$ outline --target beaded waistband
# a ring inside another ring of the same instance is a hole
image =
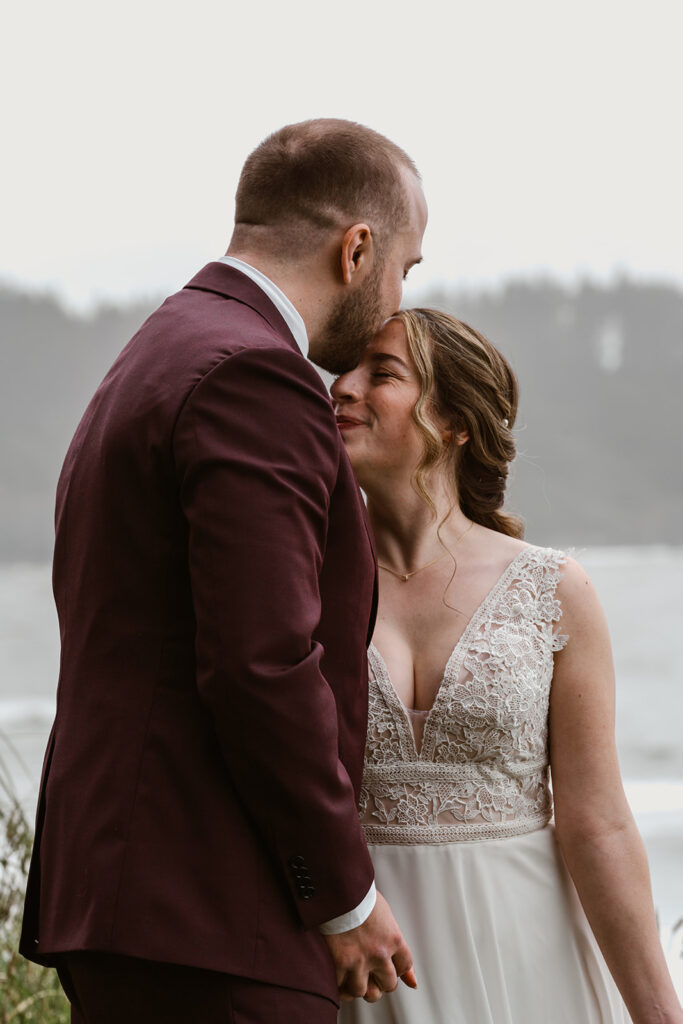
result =
[[[438,845],[467,842],[473,842],[509,838],[530,833],[544,828],[551,819],[551,814],[545,813],[532,818],[518,819],[508,822],[490,822],[459,825],[413,826],[370,825],[362,824],[367,844],[384,845]]]
[[[447,764],[424,762],[366,765],[360,801],[360,817],[368,843],[423,845],[505,838],[525,834],[544,827],[552,816],[552,801],[547,778],[546,759],[506,765],[505,772],[487,763]]]

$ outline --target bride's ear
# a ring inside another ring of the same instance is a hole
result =
[[[375,255],[375,247],[371,229],[365,222],[354,225],[345,232],[342,242],[341,253],[341,271],[344,284],[360,283],[365,278],[372,267]]]
[[[446,446],[454,445],[460,447],[469,441],[470,437],[468,430],[464,429],[456,433],[452,430],[446,430],[441,433],[443,444]]]

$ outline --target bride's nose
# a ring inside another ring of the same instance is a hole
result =
[[[360,396],[360,375],[354,371],[350,371],[338,377],[331,386],[330,391],[332,397],[334,401],[350,401],[359,400]]]

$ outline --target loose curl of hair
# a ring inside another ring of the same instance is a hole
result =
[[[421,393],[413,410],[413,418],[424,438],[424,452],[413,478],[414,487],[436,515],[436,508],[427,486],[429,473],[441,460],[450,459],[461,510],[471,521],[517,539],[523,536],[522,520],[503,511],[509,466],[515,457],[516,448],[512,430],[518,409],[518,384],[513,371],[501,353],[480,333],[449,314],[428,308],[403,310],[394,317],[405,326],[409,349],[420,379]],[[470,439],[462,445],[444,445],[441,432],[434,421],[434,413],[447,424],[454,435],[467,431]]]

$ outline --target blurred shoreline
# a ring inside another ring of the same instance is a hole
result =
[[[652,546],[579,547],[574,553],[591,575],[605,608],[613,640],[617,677],[617,741],[628,798],[649,854],[656,903],[663,926],[671,927],[683,914],[683,748],[680,731],[683,718],[683,648],[678,641],[680,630],[680,596],[683,591],[683,547]],[[12,786],[29,816],[33,818],[45,746],[53,718],[59,659],[59,636],[51,589],[51,570],[49,564],[26,562],[0,566],[0,756],[11,773]]]

